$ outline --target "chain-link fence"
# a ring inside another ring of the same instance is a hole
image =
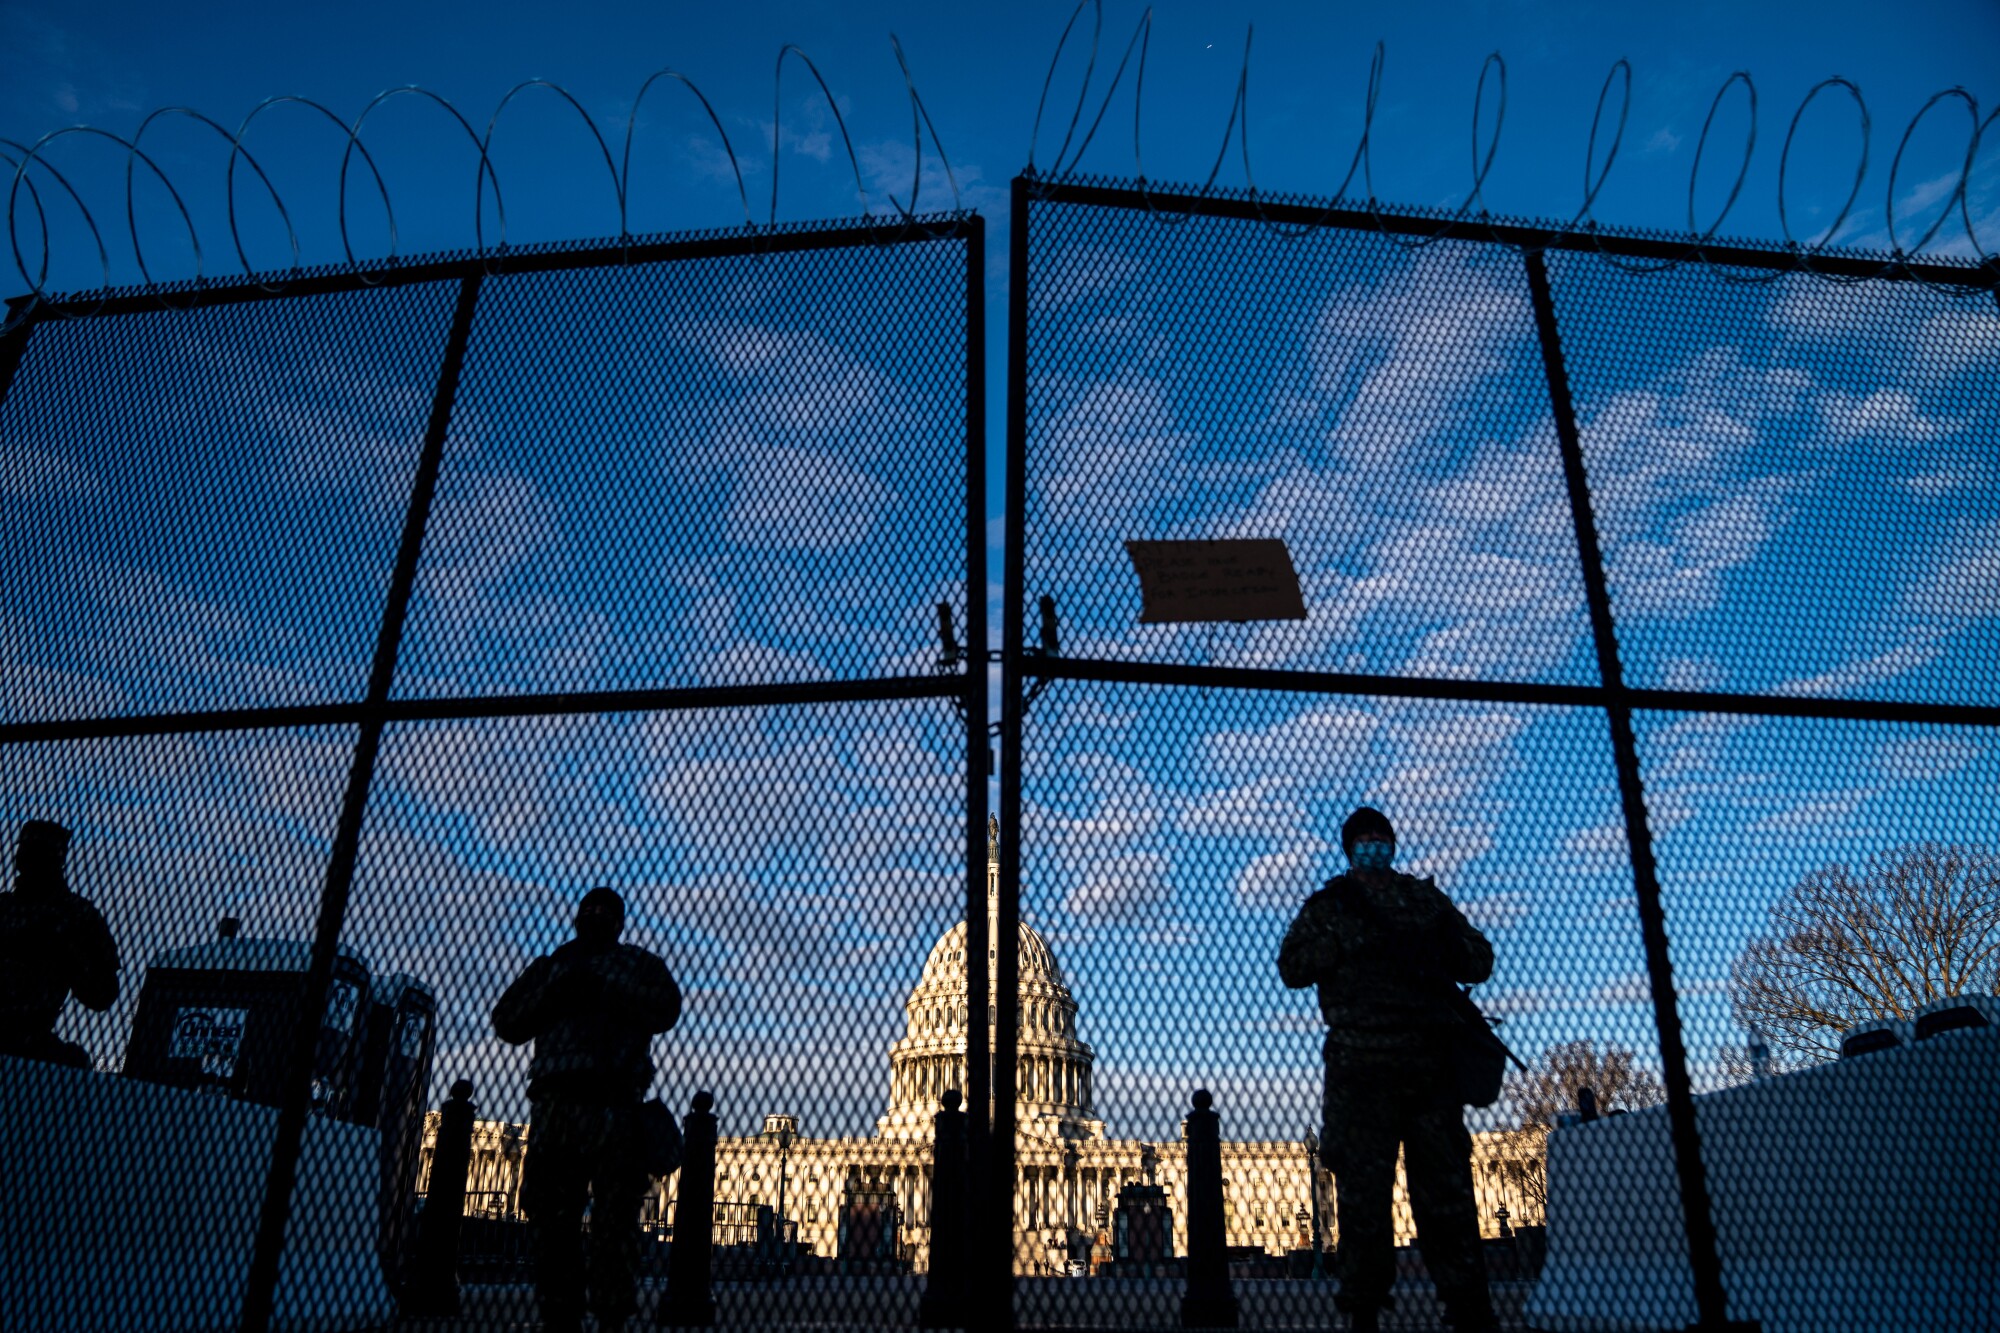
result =
[[[1542,1329],[1984,1327],[2000,1316],[2000,1270],[1980,1240],[2000,1226],[1990,1124],[2000,1079],[2000,834],[1996,834],[2000,521],[1992,423],[2000,406],[2000,310],[1991,267],[1885,267],[1880,260],[1717,245],[1692,264],[1684,240],[1581,234],[1108,182],[1020,180],[1014,184],[999,908],[1047,942],[996,983],[1021,999],[1016,1271],[1094,1275],[1034,1286],[1032,1318],[1075,1326],[1172,1322],[1189,1240],[1189,1094],[1211,1089],[1220,1118],[1227,1263],[1246,1326],[1324,1325],[1375,1308],[1386,1326],[1485,1325]],[[1448,982],[1465,983],[1519,1061],[1487,1108],[1446,1087],[1468,1033]],[[1455,914],[1414,881],[1350,867],[1342,825],[1362,805],[1392,821],[1394,869],[1436,881]],[[1039,1081],[1035,1059],[1073,1039],[1091,1073],[1081,1095]],[[1063,1000],[1038,1022],[1037,987]]]
[[[640,1315],[669,1287],[686,1174],[592,1179],[640,1137],[613,1102],[713,1094],[718,1136],[701,1201],[722,1322],[1169,1324],[1222,1307],[1186,1305],[1197,1193],[1190,1094],[1209,1088],[1220,1118],[1220,1263],[1244,1325],[1386,1322],[1565,1329],[1758,1322],[1768,1329],[1993,1323],[1995,1023],[1999,525],[1991,458],[2000,330],[1990,271],[1715,246],[1694,266],[1681,243],[1031,179],[1015,185],[998,818],[987,806],[982,229],[803,228],[311,274],[274,291],[236,284],[39,307],[0,341],[0,468],[8,519],[0,773],[18,857],[6,918],[4,1257],[25,1327],[364,1326],[423,1308],[427,1227],[452,1208],[462,1318],[531,1321],[537,1268],[550,1319],[620,1313],[621,1288],[543,1244],[631,1213]],[[969,1110],[968,1268],[939,1301],[936,1113],[958,1091]],[[1492,1104],[1461,1113],[1443,988],[1464,981],[1519,1061]],[[1357,805],[1393,820],[1394,865],[1442,889],[1347,870]],[[603,885],[634,951],[605,964],[583,893]]]
[[[655,1093],[678,1113],[706,1090],[717,1115],[714,1251],[718,1277],[810,1276],[860,1265],[851,1220],[887,1192],[903,1203],[863,1258],[888,1277],[922,1271],[927,1100],[892,1065],[921,951],[987,898],[985,739],[986,670],[957,647],[985,642],[983,230],[973,218],[729,233],[436,261],[37,307],[0,345],[0,487],[6,510],[0,780],[18,870],[3,906],[5,1263],[9,1328],[383,1327],[412,1288],[428,1216],[462,1196],[461,1307],[466,1319],[533,1320],[532,1272],[549,1322],[617,1315],[635,1296],[569,1244],[628,1207],[640,1246],[638,1304],[651,1312],[676,1214],[674,1174],[642,1183],[616,1161],[640,1134],[629,1108]]]

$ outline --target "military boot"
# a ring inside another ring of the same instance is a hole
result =
[[[1490,1304],[1468,1305],[1453,1305],[1448,1302],[1444,1318],[1445,1325],[1455,1333],[1499,1333],[1499,1326]]]

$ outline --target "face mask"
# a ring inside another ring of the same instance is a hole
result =
[[[1393,843],[1376,840],[1368,840],[1357,843],[1350,855],[1351,862],[1356,868],[1381,870],[1390,868],[1394,858],[1395,847]]]

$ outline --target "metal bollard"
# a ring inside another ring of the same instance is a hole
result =
[[[470,1100],[474,1085],[462,1078],[452,1085],[447,1103],[442,1109],[434,1145],[427,1196],[409,1262],[402,1273],[398,1294],[399,1309],[405,1317],[457,1316],[460,1307],[457,1262],[476,1108]]]
[[[1186,1121],[1186,1142],[1188,1218],[1187,1284],[1181,1307],[1181,1325],[1190,1328],[1237,1328],[1240,1314],[1228,1276],[1218,1114],[1212,1110],[1212,1095],[1205,1089],[1193,1093],[1193,1110]]]
[[[683,1125],[684,1149],[676,1198],[666,1293],[655,1310],[654,1323],[661,1326],[712,1327],[716,1321],[716,1307],[711,1293],[717,1117],[712,1113],[713,1099],[708,1091],[697,1091]]]
[[[955,1088],[941,1094],[942,1109],[934,1116],[934,1139],[931,1188],[929,1273],[919,1308],[918,1327],[928,1329],[965,1327],[966,1253],[967,1116],[960,1108],[962,1096]]]

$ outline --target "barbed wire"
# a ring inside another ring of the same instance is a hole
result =
[[[861,167],[838,100],[807,52],[789,43],[780,49],[774,76],[770,211],[761,227],[751,214],[741,160],[714,105],[689,76],[672,68],[661,68],[643,80],[627,114],[622,153],[615,159],[602,127],[577,98],[556,82],[537,78],[518,83],[501,97],[481,134],[451,100],[417,84],[386,90],[370,100],[350,124],[318,100],[292,95],[269,97],[252,108],[234,132],[192,107],[172,106],[149,112],[129,138],[98,126],[78,125],[54,130],[29,145],[0,137],[0,159],[13,167],[6,203],[7,234],[15,269],[27,288],[0,322],[0,334],[10,330],[45,304],[54,242],[47,206],[30,167],[57,186],[79,212],[95,248],[103,278],[94,304],[61,308],[62,315],[93,314],[113,287],[111,251],[99,220],[74,183],[49,159],[50,146],[76,136],[106,140],[126,150],[124,201],[127,235],[144,290],[170,309],[194,300],[207,282],[203,239],[185,196],[162,165],[141,146],[146,134],[162,117],[188,118],[217,135],[230,148],[223,186],[227,230],[243,277],[267,292],[279,292],[306,271],[298,230],[284,197],[245,140],[254,122],[276,106],[302,106],[329,121],[345,136],[336,189],[338,231],[343,257],[372,285],[392,279],[399,252],[396,206],[387,179],[363,138],[363,127],[380,106],[399,98],[416,97],[436,106],[463,132],[478,156],[472,213],[475,255],[496,262],[508,252],[505,198],[493,152],[502,114],[517,97],[535,88],[556,96],[580,117],[603,160],[617,209],[620,242],[631,243],[632,150],[642,104],[657,81],[678,81],[699,102],[725,153],[743,212],[743,229],[753,234],[777,230],[779,170],[783,144],[782,73],[787,55],[802,60],[823,95],[846,149],[865,224],[875,224]],[[889,194],[895,215],[881,234],[886,243],[915,229],[934,233],[962,222],[967,212],[955,173],[921,97],[900,40],[892,33],[889,38],[911,108],[914,167],[907,203]],[[194,266],[193,279],[161,282],[150,268],[140,236],[136,176],[141,165],[165,188],[190,239]],[[237,198],[238,162],[246,163],[271,200],[284,229],[292,264],[278,275],[255,272],[244,244]],[[349,179],[357,156],[373,180],[384,216],[389,253],[380,262],[364,262],[356,256],[349,224]],[[954,207],[944,218],[919,215],[925,131],[945,172]],[[32,212],[37,261],[31,265],[22,244],[24,215]],[[489,245],[485,214],[489,182],[497,230]]]
[[[723,148],[748,233],[776,229],[784,138],[782,79],[787,56],[803,61],[838,129],[865,223],[884,219],[886,240],[937,223],[918,214],[927,133],[954,199],[946,227],[967,215],[959,185],[898,38],[889,35],[910,105],[913,167],[908,202],[888,193],[894,219],[874,212],[847,121],[826,79],[807,53],[796,45],[781,46],[774,66],[770,204],[762,225],[752,215],[740,157],[714,105],[690,77],[668,67],[643,80],[626,117],[622,151],[615,158],[603,128],[577,98],[552,80],[526,79],[503,94],[481,133],[447,97],[417,85],[388,89],[369,101],[351,123],[314,99],[284,94],[259,102],[234,131],[189,106],[151,111],[129,138],[88,124],[60,128],[28,145],[0,138],[0,160],[14,167],[6,203],[9,251],[27,291],[0,324],[3,333],[44,303],[55,243],[44,188],[51,184],[79,211],[96,252],[104,291],[112,287],[112,256],[104,231],[77,185],[49,159],[49,147],[75,135],[105,140],[125,149],[125,228],[142,286],[166,305],[197,297],[206,278],[203,239],[187,199],[162,164],[141,145],[155,122],[172,117],[193,120],[229,146],[223,214],[242,277],[277,292],[302,271],[304,256],[291,208],[246,141],[253,124],[277,106],[300,106],[329,121],[344,137],[335,198],[341,253],[372,282],[389,281],[400,255],[396,208],[387,178],[362,135],[370,116],[393,99],[415,97],[435,105],[460,129],[478,156],[472,203],[474,254],[497,263],[508,251],[506,203],[493,153],[503,111],[531,88],[555,95],[581,118],[604,163],[618,215],[618,240],[629,243],[634,142],[645,97],[659,81],[677,81],[695,98]],[[1860,87],[1845,76],[1827,77],[1808,91],[1791,114],[1777,171],[1777,221],[1794,263],[1750,272],[1709,253],[1744,192],[1758,135],[1759,92],[1748,71],[1732,72],[1711,100],[1693,156],[1687,187],[1687,229],[1680,253],[1640,260],[1607,246],[1594,210],[1627,137],[1634,81],[1631,63],[1621,58],[1608,72],[1596,100],[1585,150],[1581,203],[1567,221],[1537,224],[1548,247],[1584,237],[1598,257],[1631,273],[1652,273],[1700,263],[1732,283],[1770,282],[1796,271],[1841,284],[1902,275],[1935,285],[1936,261],[1916,262],[1944,231],[1953,214],[1977,265],[2000,273],[2000,259],[1982,246],[1971,211],[1974,167],[2000,109],[1981,117],[1977,98],[1961,87],[1934,94],[1905,126],[1891,164],[1884,201],[1887,255],[1831,248],[1861,198],[1871,157],[1873,120]],[[1251,201],[1265,226],[1291,238],[1311,234],[1337,214],[1365,213],[1389,242],[1411,250],[1474,233],[1512,249],[1536,248],[1502,237],[1486,206],[1486,191],[1507,122],[1508,69],[1499,51],[1485,57],[1473,92],[1469,189],[1454,210],[1395,208],[1378,199],[1374,178],[1374,122],[1385,81],[1386,49],[1380,41],[1372,49],[1356,146],[1333,194],[1314,199],[1318,217],[1286,223],[1267,214],[1252,164],[1250,96],[1254,26],[1248,29],[1218,152],[1195,198],[1212,195],[1234,139]],[[1142,140],[1147,64],[1155,11],[1144,9],[1086,125],[1103,36],[1103,0],[1079,0],[1058,37],[1038,102],[1023,175],[1044,185],[1075,179],[1129,71],[1132,75],[1134,185],[1152,204],[1154,186],[1145,172]],[[1856,109],[1859,150],[1852,184],[1834,220],[1808,242],[1793,233],[1787,198],[1792,153],[1806,109],[1830,89],[1845,93]],[[1917,126],[1948,102],[1961,106],[1969,119],[1965,152],[1948,195],[1922,235],[1906,246],[1896,213],[1897,185]],[[136,182],[141,165],[167,192],[194,254],[194,278],[163,283],[154,277],[140,237]],[[1739,84],[1748,109],[1743,147],[1727,196],[1705,227],[1696,215],[1697,188],[1722,106]],[[277,274],[255,272],[244,244],[237,195],[238,162],[248,165],[282,222],[292,264]],[[1052,166],[1038,168],[1036,153],[1060,61],[1089,10],[1091,19],[1083,77]],[[357,158],[373,180],[387,235],[387,255],[364,264],[355,252],[349,217],[349,178]],[[1169,226],[1191,214],[1164,192],[1152,215]],[[1615,85],[1618,93],[1608,146],[1599,162]],[[1434,218],[1436,225],[1416,231],[1387,223]],[[491,184],[495,237],[487,240],[486,199]],[[1495,102],[1490,133],[1481,135],[1491,85]],[[23,249],[23,227],[31,211],[33,246]]]
[[[1972,178],[1978,152],[2000,109],[1981,120],[1977,98],[1959,86],[1935,94],[1906,126],[1889,174],[1884,209],[1890,252],[1884,256],[1829,248],[1860,198],[1870,158],[1873,121],[1859,86],[1843,76],[1830,77],[1812,87],[1794,110],[1781,151],[1778,178],[1778,219],[1794,264],[1750,273],[1711,255],[1722,227],[1742,197],[1757,139],[1759,94],[1751,74],[1736,70],[1712,98],[1698,141],[1687,185],[1687,227],[1682,254],[1639,261],[1593,242],[1597,257],[1637,274],[1703,263],[1729,282],[1766,283],[1798,271],[1841,284],[1902,275],[1939,286],[1917,261],[1955,212],[1975,259],[1967,265],[1969,281],[1980,266],[2000,270],[2000,258],[1981,245],[1970,209]],[[1364,212],[1375,220],[1382,237],[1401,248],[1420,249],[1451,236],[1464,238],[1492,220],[1483,197],[1503,133],[1507,104],[1507,68],[1500,52],[1490,53],[1482,64],[1473,100],[1471,182],[1463,201],[1451,212],[1388,207],[1377,198],[1373,176],[1373,126],[1384,80],[1386,47],[1378,40],[1371,56],[1359,136],[1346,171],[1331,195],[1318,197],[1319,218],[1287,224],[1265,213],[1251,164],[1249,96],[1253,26],[1248,31],[1219,152],[1195,198],[1211,196],[1233,136],[1238,145],[1250,200],[1264,225],[1289,238],[1310,234],[1338,213]],[[1028,146],[1026,176],[1046,185],[1080,179],[1079,164],[1103,122],[1137,50],[1133,89],[1133,185],[1151,201],[1141,145],[1146,66],[1155,11],[1144,9],[1081,139],[1076,138],[1097,68],[1103,27],[1103,0],[1078,0],[1050,58]],[[1844,90],[1858,109],[1860,151],[1852,187],[1833,221],[1809,244],[1792,232],[1785,196],[1790,157],[1805,110],[1823,91]],[[1968,138],[1952,189],[1928,229],[1907,249],[1897,231],[1896,193],[1902,162],[1916,128],[1934,106],[1947,101],[1961,102],[1969,114]],[[1488,232],[1484,238],[1512,249],[1541,248],[1605,233],[1593,212],[1624,142],[1630,118],[1634,73],[1628,59],[1614,62],[1598,95],[1586,147],[1581,204],[1566,222],[1537,224],[1547,235],[1533,248]],[[1697,186],[1719,111],[1739,83],[1747,102],[1748,123],[1736,174],[1720,209],[1704,228],[1695,215]],[[1056,72],[1087,8],[1091,11],[1090,46],[1067,131],[1048,169],[1037,168],[1036,152]],[[1614,83],[1620,84],[1615,125],[1600,168],[1596,156]],[[1438,216],[1438,226],[1414,235],[1385,225],[1391,215],[1399,219]],[[1491,133],[1482,144],[1481,126],[1490,78],[1498,96]],[[1191,216],[1164,199],[1152,213],[1162,224],[1175,224]],[[1822,257],[1844,260],[1838,273],[1813,262]],[[1851,271],[1855,258],[1876,266],[1858,276]],[[1348,194],[1358,171],[1363,191],[1358,199]]]

